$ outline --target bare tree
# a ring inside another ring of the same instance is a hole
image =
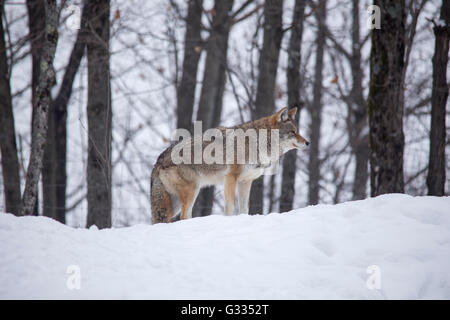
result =
[[[88,206],[87,227],[95,225],[99,228],[106,228],[111,227],[111,135],[112,121],[109,52],[110,28],[110,0],[105,0],[88,1],[88,32],[86,37],[87,45],[88,75],[88,102],[87,106],[88,126],[88,149],[87,182],[88,187],[87,200]]]
[[[177,128],[183,128],[191,130],[195,96],[198,66],[202,48],[201,27],[202,27],[201,20],[203,9],[202,0],[189,0],[188,7],[188,12],[186,20],[186,30],[184,44],[184,55],[181,81],[177,89]]]
[[[260,54],[258,67],[259,73],[258,77],[255,107],[251,118],[255,119],[267,116],[273,112],[275,108],[275,103],[274,99],[275,93],[275,87],[279,56],[283,31],[282,23],[283,5],[283,0],[266,0],[264,6],[264,22],[263,26],[264,30],[263,41],[263,45]],[[262,177],[254,181],[251,191],[250,200],[250,206],[249,210],[250,214],[263,214],[264,185]]]
[[[44,149],[46,141],[47,129],[47,116],[51,101],[51,89],[55,82],[55,75],[53,67],[53,63],[58,39],[58,12],[55,0],[45,0],[45,18],[44,22],[45,26],[43,45],[40,58],[39,80],[37,84],[35,95],[35,99],[33,123],[31,151],[29,164],[28,166],[24,193],[22,199],[22,203],[20,215],[31,215],[35,206],[37,194],[39,178],[42,169]]]
[[[2,169],[6,211],[18,215],[21,200],[20,187],[19,163],[18,158],[15,132],[14,118],[12,104],[10,81],[10,74],[7,56],[5,40],[5,32],[3,25],[4,1],[0,0],[0,145]]]
[[[429,164],[427,180],[428,195],[443,196],[445,192],[446,170],[446,159],[445,155],[446,135],[446,108],[449,92],[449,88],[447,82],[447,69],[449,48],[450,32],[450,0],[443,0],[442,3],[439,23],[435,23],[434,29],[435,39],[435,51],[433,59],[433,76],[431,121],[430,144]]]
[[[39,79],[40,71],[40,64],[42,52],[44,46],[45,26],[45,20],[42,18],[45,17],[45,0],[27,0],[28,20],[29,31],[29,35],[28,35],[30,43],[32,59],[32,78],[31,82],[32,92],[32,105],[35,106],[37,97],[36,96]],[[32,118],[34,119],[36,109],[33,109],[33,114]]]
[[[296,114],[295,122],[299,123],[301,107],[303,105],[300,99],[301,81],[300,69],[301,63],[301,47],[303,31],[303,24],[306,2],[305,0],[296,0],[295,3],[293,16],[291,33],[289,42],[288,55],[287,78],[287,84],[288,106],[297,106],[299,109]],[[282,182],[280,200],[280,211],[283,212],[292,210],[293,206],[293,201],[295,193],[296,168],[297,152],[295,151],[291,151],[284,156],[283,161]]]
[[[34,136],[34,125],[33,125],[37,110],[36,105],[36,94],[39,80],[40,70],[40,64],[42,52],[44,44],[45,26],[45,21],[43,18],[45,15],[45,0],[27,0],[28,21],[29,31],[28,37],[30,45],[32,60],[32,69],[31,86],[32,92],[31,96],[32,112],[31,135]],[[37,191],[33,215],[38,215],[39,209],[39,194]]]
[[[43,214],[59,221],[65,224],[67,173],[66,174],[67,128],[67,108],[72,92],[73,83],[85,51],[86,45],[85,39],[86,35],[87,5],[84,5],[81,17],[80,28],[65,70],[62,82],[56,97],[52,102],[49,112],[47,142],[44,157],[44,165],[42,174],[43,184]]]
[[[326,37],[326,0],[320,2],[315,11],[315,16],[317,21],[316,54],[315,72],[313,90],[313,100],[310,109],[311,120],[310,125],[310,147],[308,167],[309,176],[308,189],[308,203],[313,205],[318,203],[319,201],[320,177],[320,144],[322,116],[323,63]]]
[[[372,46],[370,62],[370,84],[369,95],[367,104],[369,116],[370,136],[370,149],[371,195],[375,196],[386,193],[404,192],[403,169],[404,135],[403,130],[403,94],[402,77],[405,66],[404,56],[405,50],[405,0],[375,0],[374,4],[380,8],[381,14],[381,29],[372,29]]]
[[[353,190],[352,188],[353,199],[357,200],[366,198],[366,193],[368,177],[368,165],[369,157],[368,134],[366,133],[367,125],[367,118],[366,103],[364,98],[363,85],[363,72],[361,64],[361,52],[360,25],[359,0],[352,0],[352,52],[350,61],[352,77],[352,88],[350,94],[348,106],[349,114],[348,124],[349,137],[356,164],[354,173]]]
[[[229,33],[231,26],[231,12],[234,0],[216,0],[214,5],[212,22],[210,34],[206,46],[206,58],[200,98],[197,116],[197,120],[202,122],[203,129],[205,130],[219,125],[222,111],[222,103],[225,86],[228,44]],[[205,216],[211,214],[214,197],[214,187],[209,187],[201,190],[194,205],[195,216]]]

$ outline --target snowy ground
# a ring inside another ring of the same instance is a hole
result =
[[[295,210],[289,213],[260,216],[213,216],[154,226],[138,225],[127,228],[104,230],[73,229],[43,217],[26,217],[18,218],[8,214],[0,214],[0,298],[45,298],[81,298],[220,299],[405,299],[450,298],[450,198],[414,197],[403,195],[386,195],[377,198],[334,205],[321,205]],[[77,284],[79,279],[80,289],[69,289]]]

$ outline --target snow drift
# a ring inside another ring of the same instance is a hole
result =
[[[450,198],[420,197],[392,194],[366,200],[349,202],[337,205],[318,205],[292,211],[288,213],[259,216],[212,216],[177,222],[172,224],[138,225],[127,228],[103,230],[70,228],[45,217],[16,217],[9,214],[0,214],[0,299],[21,298],[31,299],[40,298],[92,298],[207,299],[426,299],[431,298],[450,299]],[[80,289],[72,286],[75,275]]]

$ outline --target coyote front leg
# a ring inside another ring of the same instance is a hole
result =
[[[179,197],[181,208],[181,214],[180,219],[185,219],[192,218],[192,210],[194,202],[195,201],[198,194],[198,188],[199,187],[190,185],[183,188],[181,192],[179,192]]]
[[[228,215],[233,215],[234,211],[235,194],[236,184],[236,177],[232,175],[228,175],[225,179],[224,189],[225,203],[225,214]]]
[[[239,213],[249,214],[249,198],[252,182],[252,180],[246,180],[238,183],[238,195],[239,209]]]

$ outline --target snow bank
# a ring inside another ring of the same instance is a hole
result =
[[[420,197],[393,194],[366,200],[333,205],[317,205],[283,214],[272,214],[264,216],[214,216],[152,226],[142,225],[119,229],[101,230],[72,229],[45,217],[17,217],[7,214],[0,214],[0,298],[55,298],[70,299],[75,298],[224,299],[300,299],[308,298],[341,299],[407,299],[450,298],[450,198]],[[80,289],[69,289],[75,282],[80,279]],[[378,283],[381,287],[377,289],[372,285]],[[368,275],[368,266],[370,271],[379,271]]]

